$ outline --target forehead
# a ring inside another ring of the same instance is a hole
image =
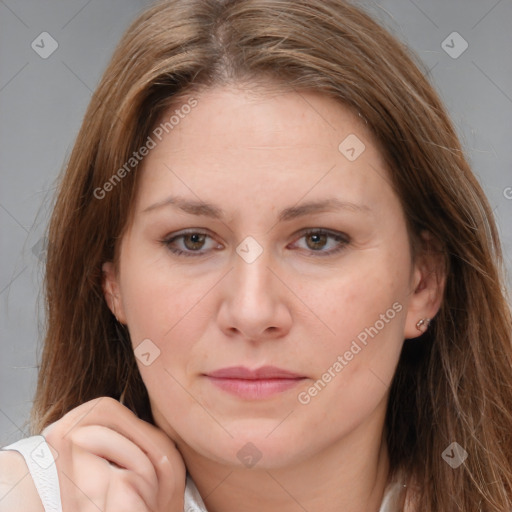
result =
[[[309,91],[272,91],[267,93],[231,87],[218,87],[180,98],[161,118],[155,129],[159,129],[160,139],[153,136],[156,144],[143,161],[137,201],[138,209],[146,208],[149,201],[163,200],[167,194],[178,194],[197,199],[220,198],[227,204],[234,200],[246,205],[264,205],[267,198],[272,204],[288,203],[294,198],[298,201],[307,195],[310,200],[327,192],[350,196],[351,200],[376,202],[377,197],[386,198],[385,187],[391,192],[383,159],[374,142],[372,134],[358,115],[329,96]],[[189,108],[192,99],[196,102],[194,108]]]
[[[294,146],[299,144],[306,149],[317,145],[332,146],[346,130],[358,133],[361,138],[372,138],[372,134],[358,115],[346,106],[328,95],[313,91],[302,91],[270,89],[266,91],[259,88],[254,90],[240,85],[234,86],[220,86],[204,90],[195,95],[185,95],[174,101],[173,106],[164,113],[159,121],[160,125],[164,130],[163,138],[168,139],[167,135],[172,135],[173,143],[185,145],[203,150],[225,148],[263,149],[268,148],[278,149],[287,145]],[[199,131],[197,140],[189,137],[191,129]],[[186,107],[192,97],[196,100],[196,106],[192,109]],[[165,125],[174,116],[173,126]]]

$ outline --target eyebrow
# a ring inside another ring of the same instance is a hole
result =
[[[333,197],[320,200],[307,202],[300,205],[288,207],[281,211],[278,218],[279,222],[289,221],[310,214],[319,213],[332,211],[345,210],[356,212],[367,213],[372,210],[367,206],[344,201]],[[165,206],[172,206],[192,215],[209,217],[215,219],[222,220],[225,216],[224,211],[219,207],[211,203],[197,200],[189,200],[179,196],[171,196],[163,200],[153,204],[141,211],[144,213],[159,209]]]

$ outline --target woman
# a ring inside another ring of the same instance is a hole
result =
[[[35,437],[2,453],[3,468],[10,464],[19,480],[29,469],[37,484],[40,474],[54,485],[51,495],[38,488],[43,503],[65,510],[204,510],[222,512],[238,510],[451,511],[512,511],[512,366],[511,317],[503,283],[500,243],[490,207],[462,152],[454,130],[437,95],[401,44],[360,10],[340,0],[163,1],[142,14],[126,32],[92,100],[62,181],[50,226],[46,280],[48,327],[32,421]],[[6,495],[29,510],[43,510],[31,478]]]

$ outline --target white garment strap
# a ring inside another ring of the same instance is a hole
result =
[[[184,512],[208,512],[196,486],[188,473],[187,472],[186,480],[186,484],[184,498]]]
[[[405,494],[405,486],[400,481],[396,481],[396,482],[388,484],[385,491],[379,512],[396,512],[403,509]]]
[[[8,446],[1,448],[1,450],[14,450],[19,452],[24,458],[34,483],[43,505],[45,512],[62,512],[62,507],[58,475],[53,455],[45,439],[42,435],[37,435],[22,439]]]

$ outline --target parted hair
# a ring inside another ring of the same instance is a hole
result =
[[[46,325],[37,389],[31,416],[31,429],[35,434],[77,406],[100,395],[120,399],[141,418],[153,423],[147,392],[137,367],[127,330],[117,322],[106,304],[102,288],[102,262],[118,259],[119,242],[129,222],[139,175],[137,166],[100,199],[96,193],[145,141],[164,112],[178,99],[216,85],[253,84],[296,91],[311,90],[327,94],[360,115],[370,128],[386,161],[392,183],[405,213],[412,246],[425,229],[436,239],[444,261],[446,281],[442,304],[428,331],[416,340],[405,340],[390,392],[385,429],[392,475],[402,471],[414,477],[416,500],[420,512],[504,512],[512,509],[512,322],[500,243],[491,208],[466,159],[455,130],[421,63],[409,49],[363,10],[343,0],[165,0],[152,5],[131,24],[119,44],[91,100],[71,154],[62,173],[49,226],[45,279]],[[455,441],[469,454],[456,470],[444,461],[441,453]]]

